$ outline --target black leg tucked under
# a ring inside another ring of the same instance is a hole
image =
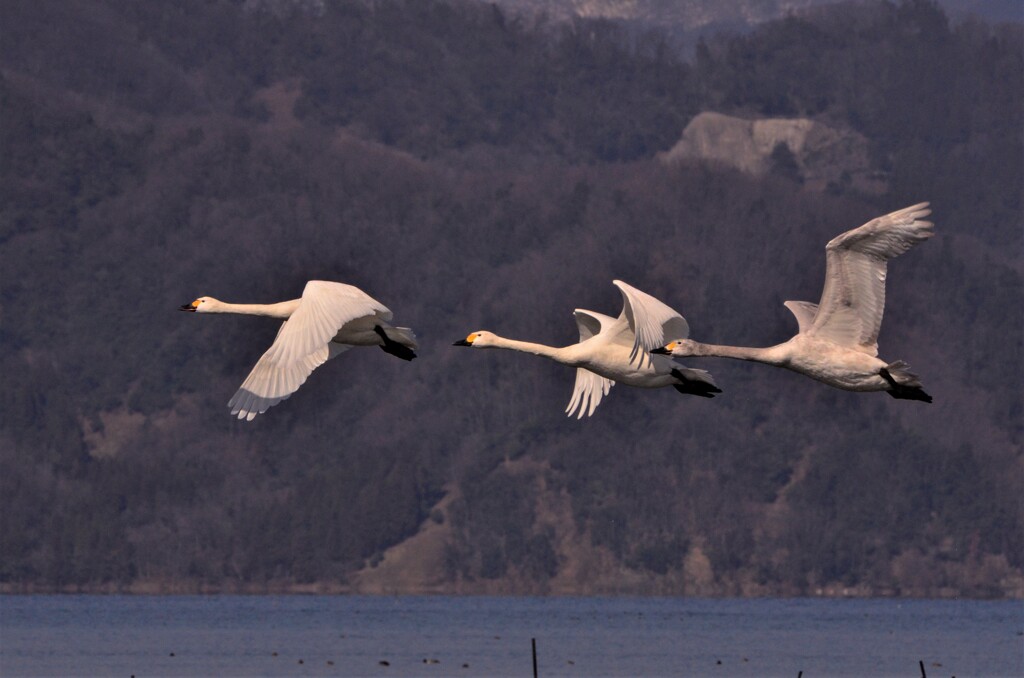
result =
[[[406,346],[389,338],[381,326],[377,325],[374,328],[374,332],[380,336],[383,343],[380,348],[385,352],[407,361],[413,360],[416,356],[413,350]]]
[[[890,396],[896,399],[902,399],[915,400],[927,403],[932,403],[933,398],[920,387],[911,387],[899,384],[892,376],[886,368],[882,368],[879,373],[882,378],[889,384],[890,388],[887,392]]]
[[[711,384],[702,381],[687,379],[678,369],[673,369],[671,373],[675,378],[679,379],[681,383],[671,385],[680,393],[708,398],[713,398],[715,393],[721,393],[722,390]]]

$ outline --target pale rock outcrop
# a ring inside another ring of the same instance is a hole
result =
[[[805,185],[811,188],[824,189],[830,184],[847,185],[864,192],[877,192],[885,189],[881,174],[870,165],[867,139],[854,131],[837,129],[816,121],[802,118],[749,120],[713,112],[705,112],[696,116],[686,127],[679,142],[670,150],[657,156],[666,163],[697,159],[717,162],[756,175],[763,175],[772,170],[777,161],[772,155],[780,144],[787,148]]]

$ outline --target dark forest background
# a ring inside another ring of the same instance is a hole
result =
[[[0,9],[0,584],[4,590],[349,590],[711,594],[1022,595],[1024,588],[1021,269],[1024,48],[1021,25],[949,19],[936,4],[920,0],[836,5],[705,40],[685,59],[657,32],[639,33],[606,21],[524,20],[485,3],[412,0],[310,2],[7,0]],[[617,386],[589,421],[565,418],[573,371],[529,356],[449,347],[477,328],[560,346],[577,340],[574,307],[617,314],[622,303],[610,280],[620,277],[682,311],[699,340],[757,346],[784,341],[797,327],[781,301],[820,296],[827,240],[877,215],[931,200],[937,236],[890,265],[880,356],[910,361],[936,402],[930,405],[839,391],[782,370],[737,362],[704,361],[725,391],[713,401]],[[308,278],[351,282],[386,304],[421,337],[420,359],[408,364],[374,350],[351,351],[318,370],[295,396],[248,424],[229,417],[226,402],[275,335],[278,323],[262,318],[182,315],[175,308],[203,294],[241,303],[296,298]],[[865,195],[840,182],[812,191],[780,161],[778,171],[757,178],[717,164],[659,162],[695,114],[710,110],[743,117],[807,117],[864,134],[886,189]]]

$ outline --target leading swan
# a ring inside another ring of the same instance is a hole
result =
[[[681,357],[701,356],[724,357],[755,361],[790,369],[837,388],[853,391],[885,391],[894,398],[932,402],[932,398],[924,391],[918,378],[902,360],[888,363],[878,358],[877,340],[884,309],[887,262],[933,235],[933,224],[920,219],[930,214],[927,203],[920,203],[877,218],[830,241],[826,247],[826,280],[820,303],[786,301],[785,306],[797,317],[799,333],[785,343],[765,348],[754,348],[705,344],[684,337],[651,352]]]
[[[618,280],[614,280],[623,295],[623,309],[618,318],[582,309],[574,311],[580,335],[579,343],[564,347],[552,347],[541,344],[507,339],[487,331],[475,331],[453,345],[479,349],[490,348],[508,349],[539,355],[576,368],[575,389],[565,412],[570,416],[578,410],[577,418],[592,415],[602,399],[616,382],[643,388],[673,387],[680,392],[710,398],[721,392],[708,372],[688,368],[664,356],[649,354],[650,349],[663,345],[669,337],[687,337],[688,327],[682,316],[657,299]]]
[[[250,420],[290,396],[304,383],[312,371],[325,362],[354,346],[379,346],[386,352],[406,360],[415,359],[416,339],[411,329],[391,326],[392,312],[385,306],[354,286],[335,282],[313,280],[306,283],[301,298],[272,304],[231,304],[206,296],[180,307],[182,311],[201,313],[229,313],[267,316],[284,320],[273,344],[263,355],[228,404],[233,415]]]

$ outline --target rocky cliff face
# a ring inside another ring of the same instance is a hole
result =
[[[703,160],[717,162],[754,175],[763,175],[775,170],[787,172],[810,188],[822,190],[830,186],[850,187],[863,192],[881,192],[885,187],[883,176],[870,165],[867,139],[852,130],[840,130],[809,119],[773,119],[749,120],[711,112],[704,112],[695,117],[686,127],[679,142],[667,152],[658,156],[663,162],[672,163],[687,160]]]

